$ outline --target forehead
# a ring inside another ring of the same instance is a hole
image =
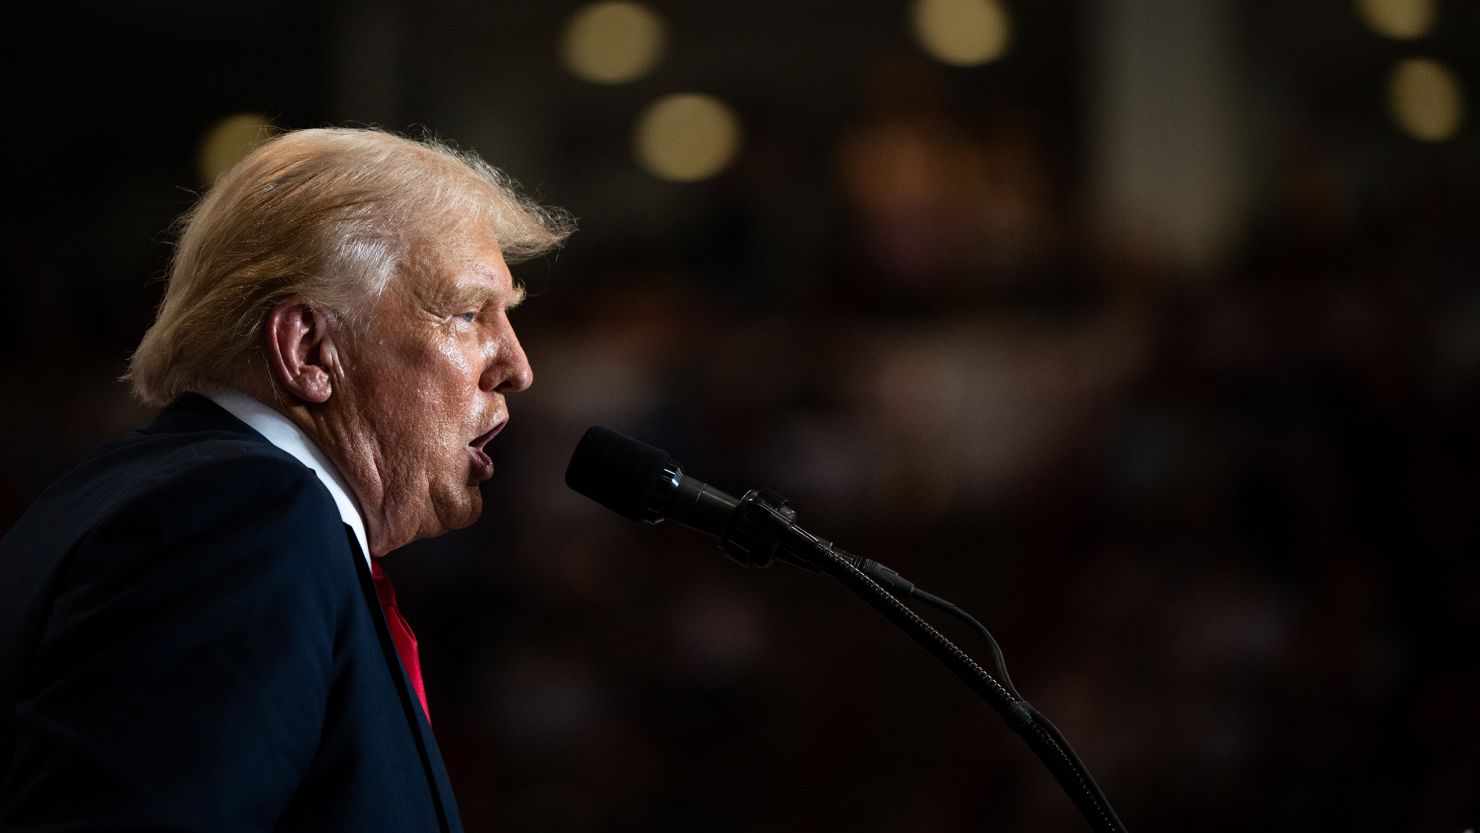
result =
[[[455,236],[431,244],[405,276],[404,285],[421,301],[439,306],[479,306],[491,302],[502,302],[509,306],[517,305],[523,298],[523,289],[515,285],[496,239],[488,231],[479,234]]]

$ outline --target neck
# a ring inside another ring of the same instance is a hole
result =
[[[312,441],[334,467],[354,500],[364,523],[370,556],[381,556],[410,541],[413,536],[395,536],[394,525],[385,513],[383,467],[365,426],[343,412],[353,410],[342,407],[341,398],[332,397],[324,403],[307,402],[274,385],[239,385],[238,389],[277,411]]]

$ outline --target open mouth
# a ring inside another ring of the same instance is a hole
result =
[[[504,422],[499,422],[487,432],[478,436],[468,443],[469,446],[480,451],[500,432],[506,423]]]
[[[494,468],[491,458],[485,450],[486,445],[501,431],[506,421],[497,424],[488,431],[469,442],[467,446],[469,450],[477,479],[486,480],[492,476]]]

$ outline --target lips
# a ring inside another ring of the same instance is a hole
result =
[[[478,480],[483,481],[490,479],[494,471],[494,466],[491,458],[485,450],[486,445],[501,431],[506,423],[506,420],[495,424],[493,428],[473,439],[467,446],[475,476]]]

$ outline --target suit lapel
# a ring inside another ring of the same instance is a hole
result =
[[[366,605],[370,610],[385,660],[393,671],[392,677],[430,785],[441,829],[450,833],[461,833],[462,828],[449,778],[429,723],[397,653],[375,590],[368,563],[352,530],[345,525],[345,532]],[[265,437],[208,398],[194,393],[184,393],[139,431],[145,434],[162,434],[183,432],[216,431],[240,435],[243,440],[269,443]]]
[[[393,675],[405,716],[411,727],[425,771],[430,782],[442,830],[461,831],[461,825],[448,776],[425,712],[398,655],[376,592],[368,564],[351,529],[346,524],[345,529],[364,597],[375,625],[385,660],[394,671]]]

